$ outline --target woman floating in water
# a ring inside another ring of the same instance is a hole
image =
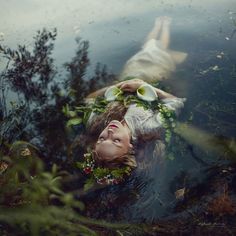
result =
[[[128,60],[119,78],[123,82],[118,82],[115,86],[107,87],[90,94],[87,98],[88,103],[92,104],[96,103],[94,99],[103,95],[105,103],[104,112],[98,113],[98,104],[94,106],[95,108],[89,118],[87,124],[87,133],[90,137],[90,151],[84,155],[85,160],[80,166],[87,174],[91,174],[100,183],[116,183],[123,179],[125,174],[129,174],[131,170],[137,166],[134,154],[135,148],[140,142],[144,142],[150,140],[157,140],[160,150],[164,142],[167,123],[171,124],[173,118],[183,106],[184,99],[179,98],[152,86],[147,82],[154,82],[165,79],[175,70],[176,64],[181,63],[186,57],[186,53],[172,51],[168,49],[170,32],[169,31],[170,19],[166,17],[156,19],[154,26],[141,50]],[[155,102],[155,109],[153,105]]]

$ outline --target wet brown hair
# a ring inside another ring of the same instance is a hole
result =
[[[90,120],[87,126],[87,131],[88,135],[93,136],[97,138],[106,126],[113,120],[115,120],[122,121],[126,113],[127,109],[121,102],[115,101],[116,102],[109,103],[106,108],[105,112],[98,115],[97,115]]]

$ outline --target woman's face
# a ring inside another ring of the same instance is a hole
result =
[[[112,120],[108,125],[100,134],[95,147],[95,150],[99,156],[99,157],[103,158],[112,159],[123,155],[127,153],[132,146],[130,142],[130,132],[128,127],[125,123],[124,125],[120,122],[116,120]]]

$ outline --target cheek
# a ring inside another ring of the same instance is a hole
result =
[[[98,143],[96,143],[94,149],[97,153],[100,149],[100,144]]]
[[[131,143],[131,137],[130,139],[129,135],[127,135],[124,137],[124,141],[125,145],[131,145],[130,141]]]

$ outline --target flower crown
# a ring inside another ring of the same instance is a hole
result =
[[[76,163],[77,167],[83,171],[84,173],[90,177],[88,182],[93,183],[95,182],[99,184],[106,185],[112,185],[117,184],[121,182],[128,176],[131,174],[131,168],[128,166],[120,168],[111,168],[113,169],[108,168],[104,168],[96,165],[96,163],[94,157],[95,154],[94,151],[88,151],[90,152],[84,154],[84,161],[82,162],[78,162]]]

